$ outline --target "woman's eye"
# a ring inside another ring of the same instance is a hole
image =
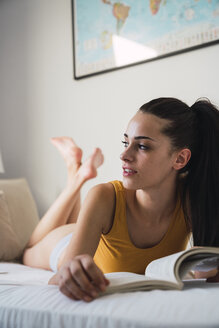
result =
[[[150,148],[142,144],[137,145],[139,146],[139,149],[144,150],[148,150]]]
[[[125,148],[128,147],[128,142],[124,141],[121,142],[123,143]]]

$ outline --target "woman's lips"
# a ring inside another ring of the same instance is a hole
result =
[[[132,169],[123,167],[123,176],[127,177],[128,176],[132,176],[138,172]]]

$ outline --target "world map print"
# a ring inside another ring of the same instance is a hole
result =
[[[174,0],[125,0],[120,2],[109,0],[73,0],[74,49],[75,78],[78,78],[154,59],[194,47],[206,44],[219,41],[219,0],[186,0],[182,1]]]

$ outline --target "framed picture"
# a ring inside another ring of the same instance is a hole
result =
[[[110,0],[72,0],[73,22],[73,43],[74,75],[75,79],[79,79],[154,60],[203,47],[215,44],[219,42],[219,0],[188,0],[184,1],[174,0],[121,0],[121,2]]]

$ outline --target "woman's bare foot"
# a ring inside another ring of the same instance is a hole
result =
[[[104,161],[104,157],[100,148],[95,148],[93,152],[90,156],[80,167],[77,173],[77,175],[82,182],[84,182],[97,176],[97,168],[101,166],[102,165]]]
[[[59,150],[65,161],[68,169],[74,174],[77,172],[81,164],[82,155],[82,151],[75,143],[72,138],[68,137],[56,137],[50,139],[52,144]]]
[[[87,160],[82,164],[81,163],[82,155],[82,151],[75,143],[70,137],[57,137],[55,138],[51,138],[51,143],[59,150],[65,161],[67,166],[68,172],[68,184],[71,188],[71,186],[75,185],[75,179],[77,176],[77,180],[81,186],[84,182],[97,176],[97,168],[103,163],[104,159],[102,152],[99,148],[95,148],[93,152]]]

